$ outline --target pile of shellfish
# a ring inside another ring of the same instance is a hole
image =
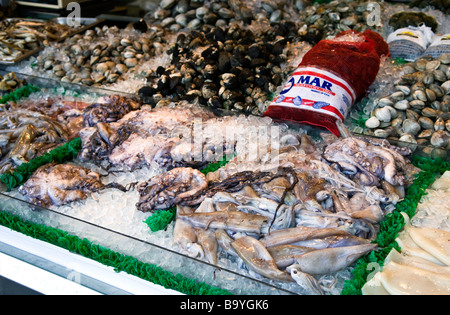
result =
[[[303,39],[313,44],[315,44],[322,39],[333,37],[342,31],[346,31],[351,29],[355,31],[363,32],[368,29],[371,29],[379,32],[381,29],[381,24],[369,26],[368,20],[372,9],[368,7],[368,2],[348,0],[342,1],[332,1],[326,4],[321,4],[317,2],[303,9],[299,10],[301,25],[298,31],[298,35]]]
[[[156,76],[148,77],[149,84],[138,93],[150,97],[152,103],[156,104],[160,101],[175,101],[179,99],[191,101],[196,100],[205,106],[259,115],[264,112],[267,99],[281,85],[288,75],[285,65],[287,61],[289,52],[286,48],[288,43],[293,41],[293,35],[290,31],[274,25],[262,35],[240,26],[236,23],[231,23],[229,27],[224,28],[212,26],[203,26],[203,32],[180,32],[175,43],[170,50],[172,64],[168,67],[159,67],[156,72]]]
[[[405,64],[403,68],[403,74],[395,86],[395,92],[375,100],[376,105],[365,125],[368,129],[366,134],[412,144],[416,144],[444,149],[449,149],[450,125],[450,115],[449,111],[450,101],[450,54],[443,54],[435,59],[428,57],[422,57],[411,63]]]
[[[121,30],[115,26],[111,27],[105,26],[89,30],[82,34],[75,35],[63,42],[54,44],[47,49],[37,57],[37,64],[34,70],[38,72],[45,72],[52,78],[57,78],[64,82],[79,83],[89,86],[100,86],[114,83],[127,79],[126,75],[136,74],[138,66],[151,59],[158,54],[162,54],[165,50],[166,33],[159,27],[154,27],[145,33]]]

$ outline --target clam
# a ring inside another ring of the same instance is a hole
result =
[[[449,135],[446,131],[442,130],[437,130],[439,131],[434,132],[430,140],[430,143],[434,146],[440,148],[446,148],[449,142]]]
[[[386,138],[390,136],[390,134],[389,130],[385,129],[376,129],[374,132],[374,136],[377,137],[382,138]]]
[[[406,118],[409,119],[413,120],[418,121],[419,117],[420,117],[419,113],[413,110],[406,110]]]
[[[445,122],[443,118],[442,117],[438,117],[435,122],[434,125],[434,130],[436,131],[441,130],[445,130]]]
[[[421,58],[417,59],[414,63],[414,67],[418,70],[421,71],[425,70],[428,63],[428,61],[427,60],[423,58]]]
[[[450,64],[450,53],[446,53],[442,54],[437,58],[442,64],[446,64],[446,65]]]
[[[380,121],[377,117],[373,116],[366,120],[365,125],[368,128],[372,129],[376,128],[380,126]]]
[[[445,93],[443,88],[440,85],[436,84],[430,84],[429,87],[429,89],[433,91],[435,94],[436,98],[441,98],[443,97]]]
[[[421,90],[417,90],[413,92],[412,96],[414,100],[420,100],[424,102],[428,101],[427,100],[427,96],[425,92]]]
[[[136,66],[138,64],[138,60],[135,58],[128,58],[130,59],[125,59],[124,63],[128,68],[132,68]]]
[[[118,64],[114,67],[116,67],[118,73],[123,74],[127,72],[128,71],[128,67],[124,64]]]
[[[125,38],[120,40],[120,44],[125,47],[130,46],[134,45],[133,44],[133,42],[129,39]]]
[[[441,82],[445,82],[447,80],[447,76],[445,72],[443,70],[437,69],[433,71],[434,80],[437,81]]]
[[[403,120],[404,119],[398,118],[396,118],[391,121],[391,126],[396,129],[400,128],[402,124]]]
[[[393,107],[396,109],[401,110],[405,110],[409,108],[410,106],[410,102],[408,100],[404,99],[404,100],[399,101],[394,104]]]
[[[450,94],[450,80],[448,80],[442,84],[441,87],[444,91],[445,94]]]
[[[403,134],[399,139],[399,141],[408,143],[409,144],[417,144],[417,141],[413,135],[409,134]],[[417,146],[411,146],[407,145],[413,150],[415,150]]]
[[[421,130],[421,126],[420,125],[417,121],[411,119],[407,119],[403,121],[402,126],[403,131],[411,135],[416,135]]]
[[[412,74],[417,71],[416,70],[415,67],[411,64],[405,64],[403,68],[402,67],[402,71],[405,75]]]
[[[431,108],[426,107],[428,108],[425,108],[421,111],[422,115],[426,117],[433,118],[437,117],[439,113],[437,113],[439,112]]]
[[[433,72],[429,71],[425,72],[421,81],[425,84],[428,85],[433,83],[434,81],[434,76]]]
[[[385,107],[383,107],[375,109],[374,113],[376,118],[381,122],[390,122],[392,118],[391,113],[389,109]]]
[[[405,94],[401,91],[399,91],[392,93],[390,96],[390,97],[394,102],[402,100],[405,98]]]
[[[434,132],[435,131],[431,129],[427,129],[422,131],[417,135],[417,138],[422,139],[430,139]]]
[[[441,102],[436,100],[430,103],[430,107],[435,110],[439,110],[440,111],[442,109]]]
[[[390,105],[390,106],[394,105],[394,103],[391,99],[387,98],[382,98],[378,100],[378,104],[381,106]]]
[[[409,87],[405,85],[396,85],[395,88],[399,91],[401,91],[405,96],[409,95],[411,90],[410,87]]]
[[[427,88],[425,91],[425,93],[427,100],[432,102],[436,100],[437,97],[435,92],[431,89]]]
[[[425,108],[425,102],[422,100],[416,100],[418,99],[414,100],[410,102],[409,101],[409,106],[412,108],[417,109],[421,109]]]
[[[418,121],[420,125],[423,129],[432,129],[434,127],[434,123],[432,119],[428,117],[423,116],[421,117],[420,117]]]
[[[437,58],[436,60],[432,60],[426,63],[425,68],[427,70],[434,70],[438,69],[441,63],[440,62]]]

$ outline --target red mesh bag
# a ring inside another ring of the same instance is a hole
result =
[[[297,121],[326,128],[335,135],[339,136],[339,131],[336,125],[336,120],[344,120],[354,102],[363,97],[369,87],[375,79],[378,73],[380,65],[380,56],[389,54],[388,45],[378,33],[368,30],[363,33],[352,31],[346,31],[339,34],[334,38],[329,40],[322,40],[306,53],[298,67],[280,93],[269,106],[264,115],[277,119]]]

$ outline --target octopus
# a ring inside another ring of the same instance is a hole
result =
[[[137,110],[143,105],[139,100],[118,95],[112,95],[110,96],[105,96],[100,98],[97,102],[86,107],[83,112],[83,121],[85,127],[91,127],[95,125],[100,122],[113,122],[118,120],[127,114],[132,111]]]
[[[205,110],[187,106],[176,110],[170,107],[157,108],[153,109],[149,106],[143,106],[138,110],[130,112],[115,122],[97,122],[95,126],[83,128],[79,133],[84,146],[80,152],[80,159],[85,162],[90,160],[103,167],[108,168],[114,167],[124,170],[133,170],[156,163],[161,167],[176,166],[190,166],[190,161],[179,161],[173,157],[172,150],[183,141],[187,134],[191,134],[194,118],[207,119],[214,117]],[[184,146],[184,152],[190,152],[192,147]],[[203,160],[198,164],[206,164]]]
[[[202,193],[208,188],[208,183],[204,174],[197,170],[192,168],[176,168],[164,173],[153,177],[149,180],[138,185],[137,189],[139,193],[140,198],[136,206],[138,210],[145,212],[153,212],[159,209],[167,209],[174,205],[191,205],[198,204],[203,198]]]
[[[346,137],[338,140],[326,147],[323,155],[326,160],[331,163],[336,163],[342,170],[344,174],[353,176],[360,181],[362,185],[369,186],[380,186],[381,182],[380,180],[384,180],[390,184],[395,186],[402,185],[400,186],[411,184],[413,177],[418,171],[405,157],[412,152],[406,148],[401,149],[391,145],[386,141],[369,140],[357,137]]]
[[[406,186],[411,169],[407,158],[408,150],[372,140],[365,141],[352,137],[330,141],[319,147],[306,134],[296,137],[287,137],[288,145],[281,148],[277,161],[245,161],[241,163],[235,159],[220,169],[205,176],[191,168],[176,168],[161,174],[140,185],[139,190],[143,203],[137,203],[138,210],[151,211],[177,206],[173,240],[173,249],[217,266],[225,258],[266,279],[296,283],[307,292],[314,294],[324,294],[328,288],[321,286],[317,279],[322,275],[329,275],[349,267],[360,257],[379,248],[373,241],[377,237],[378,224],[403,196],[400,187]]]
[[[33,174],[18,190],[22,195],[25,195],[32,204],[43,207],[60,206],[76,201],[88,198],[92,192],[97,192],[106,188],[117,188],[123,190],[124,188],[114,183],[105,185],[100,181],[100,175],[84,167],[68,164],[60,164],[52,163],[39,167]]]
[[[12,168],[28,161],[49,151],[59,145],[69,140],[69,133],[66,126],[47,116],[30,110],[14,108],[0,113],[0,157],[1,155],[0,168],[2,173]]]

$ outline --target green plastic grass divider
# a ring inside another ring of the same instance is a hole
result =
[[[426,157],[413,156],[411,160],[413,164],[422,170],[416,177],[414,182],[407,190],[405,198],[396,205],[396,209],[391,213],[386,216],[385,220],[380,223],[380,230],[375,242],[379,244],[381,249],[373,252],[361,258],[356,262],[355,267],[352,271],[352,279],[345,281],[341,295],[362,295],[362,288],[367,281],[370,274],[375,271],[375,266],[384,267],[384,261],[386,257],[393,248],[400,249],[395,239],[405,224],[404,218],[401,212],[406,213],[411,218],[415,215],[417,206],[421,199],[426,193],[426,189],[434,182],[437,177],[441,175],[446,171],[450,170],[450,163],[441,159],[434,160]]]
[[[22,87],[17,89],[12,92],[5,95],[0,99],[0,104],[5,104],[10,101],[16,101],[22,98],[27,97],[33,93],[40,91],[40,88],[32,85],[26,85]]]
[[[0,211],[0,224],[15,231],[39,240],[52,244],[101,263],[106,266],[113,267],[116,272],[125,272],[168,289],[172,289],[185,294],[194,295],[232,295],[226,290],[211,286],[199,281],[187,278],[179,274],[174,274],[163,269],[159,266],[142,262],[132,257],[118,253],[101,246],[94,244],[85,238],[80,238],[58,229],[22,220],[20,217],[10,214],[4,211]]]

